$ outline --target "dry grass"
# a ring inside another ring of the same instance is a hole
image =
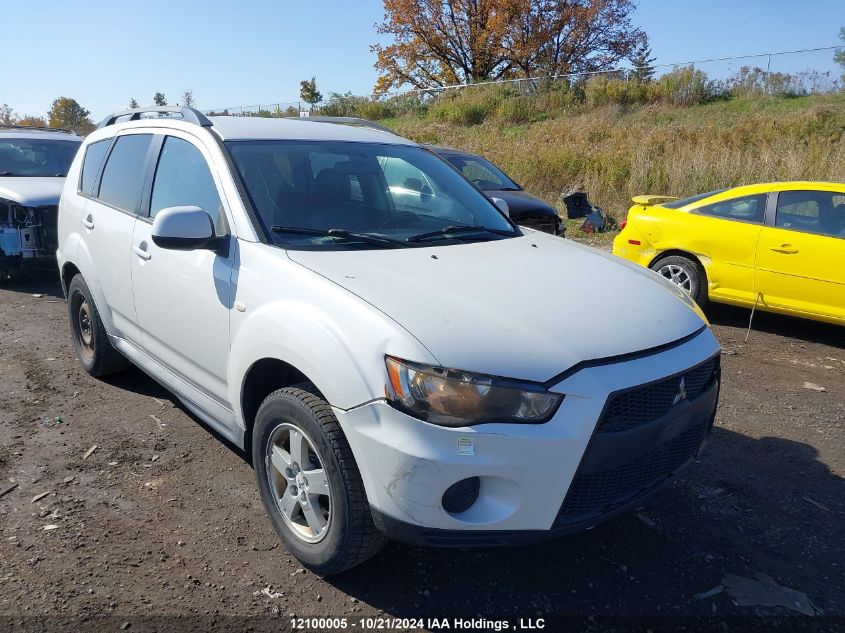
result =
[[[545,113],[524,113],[519,105],[498,108],[496,113],[477,124],[478,117],[468,119],[430,111],[426,117],[403,117],[384,121],[400,133],[421,142],[441,144],[480,153],[494,161],[531,192],[559,205],[559,195],[579,188],[589,192],[594,203],[617,215],[623,215],[633,194],[654,193],[682,196],[739,184],[779,180],[845,180],[845,94],[787,98],[734,99],[686,107],[668,105],[587,107],[575,105]],[[534,122],[512,123],[533,118]]]

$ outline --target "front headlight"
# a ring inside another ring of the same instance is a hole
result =
[[[548,421],[554,414],[563,399],[563,395],[549,392],[541,384],[529,383],[414,363],[386,355],[388,376],[387,395],[392,404],[410,415],[434,424],[455,427],[494,422],[507,423],[540,423]]]

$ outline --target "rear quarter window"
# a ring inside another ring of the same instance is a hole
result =
[[[96,178],[112,139],[107,139],[89,144],[85,151],[80,179],[80,184],[79,191],[87,195],[93,195],[96,182]]]
[[[693,209],[690,213],[737,221],[755,223],[763,223],[768,194],[758,194],[757,195],[747,196],[725,200]]]

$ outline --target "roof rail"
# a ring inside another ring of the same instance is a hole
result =
[[[117,112],[110,115],[98,124],[97,129],[103,128],[116,123],[120,119],[125,117],[125,121],[133,121],[140,120],[143,114],[180,114],[183,120],[204,127],[209,127],[213,125],[212,123],[206,116],[196,109],[191,107],[167,106],[155,106],[151,107],[138,108]]]
[[[75,134],[72,130],[64,128],[60,128],[40,126],[21,125],[13,124],[0,124],[0,129],[36,130],[40,131],[57,132]]]
[[[391,134],[396,136],[396,132],[384,126],[369,120],[357,117],[308,116],[306,117],[286,117],[284,118],[297,119],[302,121],[321,122],[346,124],[373,129]]]

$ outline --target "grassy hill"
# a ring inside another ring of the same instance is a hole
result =
[[[789,97],[739,97],[686,106],[662,103],[638,105],[550,104],[518,96],[495,102],[466,92],[421,112],[381,119],[382,123],[419,142],[442,144],[482,154],[500,166],[528,190],[561,207],[559,196],[577,188],[589,192],[592,201],[617,217],[624,216],[633,195],[650,193],[682,196],[730,186],[763,181],[800,179],[845,181],[845,93]]]

